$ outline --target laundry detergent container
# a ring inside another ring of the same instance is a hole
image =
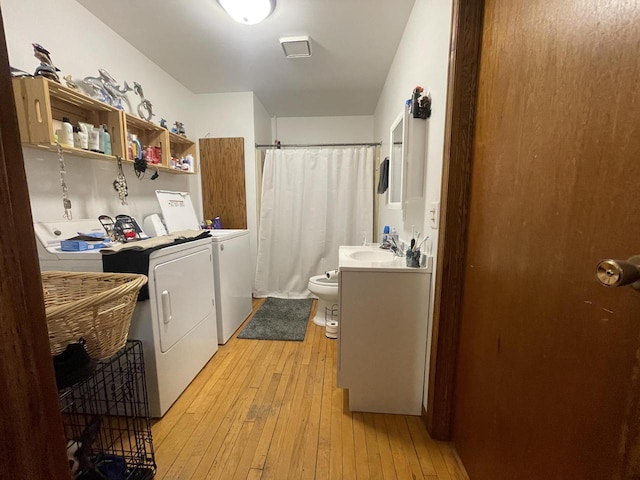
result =
[[[329,279],[327,274],[310,277],[308,284],[308,288],[310,292],[318,298],[316,314],[313,320],[315,324],[320,326],[325,327],[326,321],[331,320],[338,320],[338,275],[332,275]]]

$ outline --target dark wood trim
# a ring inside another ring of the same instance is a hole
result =
[[[460,316],[461,311],[469,204],[476,97],[481,44],[484,0],[454,0],[445,140],[438,252],[430,365],[428,402],[427,409],[427,429],[434,439],[449,440],[451,436],[453,397]]]
[[[71,478],[66,456],[65,442],[49,345],[42,289],[25,172],[2,20],[0,15],[0,118],[0,200],[4,213],[0,228],[0,331],[0,390],[2,394],[0,413],[0,470],[13,479],[60,479]]]

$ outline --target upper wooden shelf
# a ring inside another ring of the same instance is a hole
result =
[[[169,134],[171,143],[181,144],[188,145],[192,145],[195,143],[194,142],[183,136],[170,132]]]
[[[127,127],[132,127],[140,130],[149,131],[158,131],[156,132],[166,131],[166,129],[146,120],[140,118],[132,114],[125,113],[126,123]]]
[[[162,146],[162,163],[159,167],[161,171],[178,174],[189,173],[169,167],[171,144],[177,144],[189,146],[194,143],[185,138],[172,134],[162,127],[122,111],[110,105],[90,97],[79,91],[42,77],[34,78],[13,78],[13,87],[21,139],[24,146],[41,150],[56,152],[55,128],[60,128],[59,123],[66,116],[73,125],[82,122],[96,126],[106,125],[110,135],[113,155],[108,155],[72,147],[63,147],[63,153],[88,158],[115,161],[117,155],[128,160],[127,131],[137,134],[144,145]],[[181,152],[187,148],[178,148]],[[191,153],[195,156],[195,149]]]
[[[47,84],[50,96],[75,105],[101,111],[108,111],[115,112],[120,111],[116,108],[101,101],[92,98],[81,92],[62,85],[48,79],[42,78]],[[26,79],[24,80],[38,80],[38,78]]]

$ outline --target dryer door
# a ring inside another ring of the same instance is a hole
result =
[[[210,321],[215,321],[215,315],[213,295],[214,289],[212,260],[210,250],[206,248],[185,255],[156,265],[153,269],[155,288],[155,298],[158,313],[157,318],[160,340],[161,352],[166,352],[193,329],[208,317]]]

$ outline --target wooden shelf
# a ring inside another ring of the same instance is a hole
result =
[[[158,164],[148,164],[147,171],[154,172],[156,166],[160,172],[168,173],[173,174],[195,174],[192,172],[184,171],[165,166]],[[130,160],[123,160],[123,164],[130,164],[133,168],[134,161]]]
[[[194,145],[194,142],[185,137],[176,134],[171,132],[169,132],[170,142],[176,144]]]
[[[132,114],[125,113],[127,127],[131,128],[132,127],[139,130],[151,132],[162,132],[167,130],[149,121],[140,118]]]
[[[116,156],[102,154],[102,153],[85,150],[72,147],[63,146],[62,149],[64,154],[68,154],[85,158],[95,159],[99,160],[116,161]],[[57,154],[57,145],[53,144],[45,145],[47,144],[23,144],[23,147],[32,148],[40,150],[52,152]]]
[[[192,167],[193,172],[182,171],[185,173],[194,173],[197,171],[196,158],[196,146],[194,142],[185,137],[172,133],[169,134],[170,146],[170,159],[174,157],[182,158],[191,155],[193,159],[194,164]]]
[[[124,114],[125,122],[124,126],[125,130],[125,138],[129,138],[127,134],[135,134],[140,142],[143,150],[148,146],[156,147],[160,147],[162,151],[161,156],[161,165],[168,167],[170,158],[169,148],[169,132],[165,129],[159,126],[135,116],[131,114]]]
[[[88,123],[95,126],[106,125],[110,134],[113,154],[124,156],[126,143],[122,128],[123,120],[123,112],[111,106],[90,97],[82,93],[42,77],[20,78],[13,79],[13,83],[21,140],[23,144],[38,145],[55,145],[54,122],[61,121],[66,116],[73,125],[81,122]]]
[[[134,164],[128,157],[127,133],[136,134],[143,146],[158,146],[162,148],[161,164],[157,166],[161,172],[176,174],[190,174],[191,172],[170,168],[171,152],[183,156],[189,153],[196,159],[195,144],[187,138],[171,133],[164,128],[90,97],[81,92],[42,77],[33,78],[14,78],[13,83],[21,140],[24,147],[57,153],[54,130],[63,117],[68,117],[72,124],[83,122],[97,126],[105,124],[110,134],[113,156],[71,147],[62,147],[65,154],[92,159],[114,161],[118,155],[127,163]]]
[[[47,79],[43,79],[48,82],[48,89],[52,98],[56,98],[62,101],[73,104],[77,106],[86,107],[95,110],[101,111],[120,112],[117,108],[90,97],[78,90],[75,90]]]
[[[164,168],[160,171],[165,171],[171,173],[178,174],[182,174],[193,175],[196,173],[194,172],[187,171],[176,169],[177,168],[166,167],[162,167]]]

